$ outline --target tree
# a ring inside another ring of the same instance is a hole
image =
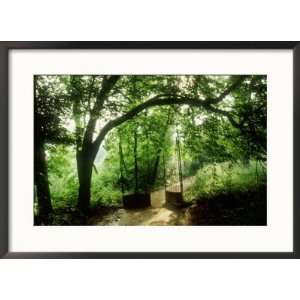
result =
[[[133,118],[146,109],[156,106],[187,105],[197,107],[209,112],[218,114],[226,117],[232,125],[240,129],[244,127],[232,113],[217,106],[225,99],[225,98],[240,86],[247,76],[232,76],[221,85],[225,88],[218,92],[218,88],[213,96],[194,89],[190,92],[182,91],[172,82],[163,89],[161,86],[153,90],[160,93],[144,101],[140,99],[134,99],[136,103],[130,103],[129,109],[118,116],[108,121],[102,128],[94,140],[93,137],[96,127],[97,121],[101,115],[101,112],[105,106],[105,102],[109,102],[109,97],[114,93],[122,96],[122,81],[119,86],[117,84],[121,81],[121,76],[103,76],[94,104],[90,111],[90,117],[83,134],[81,145],[78,149],[77,159],[78,159],[79,193],[78,198],[78,206],[81,211],[87,212],[89,208],[90,200],[91,179],[94,161],[99,148],[108,132],[114,128]],[[135,81],[131,81],[132,86],[138,83]],[[112,102],[111,105],[117,105]],[[129,79],[125,77],[125,81]],[[131,95],[129,90],[129,96]]]
[[[47,162],[47,157],[45,149],[47,143],[70,143],[72,139],[67,133],[63,125],[63,116],[66,117],[66,112],[68,108],[64,91],[59,88],[58,80],[64,80],[64,78],[59,79],[58,76],[49,81],[45,76],[40,76],[36,75],[34,78],[34,108],[35,112],[34,127],[34,166],[35,182],[38,205],[38,212],[39,216],[43,222],[47,223],[49,214],[52,210],[51,198],[49,184]]]
[[[40,76],[35,79],[35,135],[36,183],[39,201],[40,211],[46,214],[51,211],[51,205],[45,148],[46,143],[70,143],[75,145],[79,185],[78,194],[78,208],[85,213],[89,210],[91,191],[91,178],[96,156],[101,145],[111,130],[121,125],[132,123],[133,127],[137,126],[142,132],[137,134],[137,152],[148,147],[145,143],[145,137],[150,132],[149,140],[156,151],[147,157],[154,162],[151,176],[147,175],[153,185],[155,179],[160,158],[161,146],[168,126],[167,113],[172,106],[180,116],[183,129],[191,129],[191,146],[207,147],[213,141],[216,145],[213,150],[220,152],[219,159],[225,158],[230,147],[234,148],[234,141],[238,140],[244,152],[248,151],[251,155],[264,159],[266,148],[266,78],[262,76],[174,76],[168,75],[126,76],[108,75],[104,76],[88,75],[68,75],[66,76]],[[202,142],[197,146],[194,138],[200,131],[194,121],[202,117],[206,120],[200,127],[205,131],[204,137],[210,136],[206,144]],[[155,107],[160,107],[160,113],[141,114]],[[215,129],[222,130],[224,138],[217,138],[214,134]],[[75,124],[74,130],[65,124],[72,119]],[[226,135],[230,137],[231,147],[226,140]],[[131,141],[134,147],[134,140],[132,136]],[[162,110],[162,105],[167,108]]]

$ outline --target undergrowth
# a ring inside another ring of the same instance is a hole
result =
[[[254,161],[250,161],[246,163],[242,162],[234,162],[236,163],[229,162],[210,164],[205,166],[198,171],[196,175],[194,184],[185,191],[184,197],[186,201],[201,200],[201,198],[212,198],[221,193],[244,192],[254,189],[266,184],[266,165],[264,162]]]

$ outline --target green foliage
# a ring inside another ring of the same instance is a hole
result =
[[[52,201],[54,209],[60,208],[71,207],[75,208],[77,203],[78,183],[76,164],[74,157],[74,150],[70,147],[59,145],[61,146],[48,146],[47,152],[48,156],[48,161],[49,179]],[[104,205],[108,206],[120,204],[121,194],[119,184],[119,169],[116,160],[108,159],[98,166],[98,173],[94,172],[92,182],[92,188],[91,192],[92,196],[92,205],[96,206],[99,205]]]
[[[176,172],[175,131],[178,130],[180,136],[183,165],[183,175],[187,177],[197,174],[194,186],[187,191],[186,197],[191,200],[202,196],[213,195],[225,190],[242,190],[261,183],[265,180],[266,142],[267,88],[266,75],[253,75],[246,78],[237,88],[224,97],[222,101],[200,108],[187,105],[169,105],[154,107],[141,112],[109,132],[103,143],[104,161],[96,163],[98,172],[93,171],[91,192],[93,205],[115,206],[121,203],[121,188],[122,182],[126,193],[149,190],[164,186],[164,157],[167,176],[170,182],[179,180]],[[95,141],[95,137],[106,124],[148,100],[159,95],[181,98],[203,100],[216,99],[236,81],[237,76],[173,75],[122,75],[105,99],[97,106],[97,99],[101,99],[101,93],[106,77],[102,75],[37,75],[35,79],[35,135],[46,143],[50,189],[54,208],[75,207],[78,193],[78,181],[76,157],[82,149],[84,135],[87,131],[87,125],[90,119],[95,119],[95,126],[91,131],[92,138],[91,144]],[[124,160],[120,163],[120,142]],[[225,116],[230,113],[232,120]],[[217,110],[222,110],[225,114],[220,114]],[[121,179],[121,167],[124,175]],[[134,144],[137,150],[135,155]]]
[[[34,101],[35,117],[35,139],[41,139],[48,143],[56,144],[59,143],[64,143],[68,144],[72,143],[72,137],[65,125],[71,117],[70,113],[71,105],[65,83],[68,80],[66,76],[54,76],[34,75],[35,89]]]
[[[141,192],[148,190],[156,186],[161,186],[163,183],[163,159],[169,160],[171,154],[171,135],[169,123],[173,113],[167,108],[154,108],[140,115],[136,118],[127,122],[109,134],[105,142],[104,147],[107,152],[105,162],[105,166],[111,170],[113,169],[121,177],[121,172],[120,168],[122,168],[123,177],[123,182],[125,193],[133,193],[135,190],[135,162],[137,165],[137,190]],[[136,157],[134,152],[135,138],[136,137],[137,150]],[[119,189],[121,189],[121,183],[119,179]],[[122,156],[120,154],[120,142],[121,146]]]
[[[211,198],[221,193],[230,192],[243,192],[257,187],[266,184],[266,167],[264,163],[259,161],[254,161],[252,160],[247,163],[237,162],[233,163],[229,162],[208,164],[199,170],[196,175],[194,184],[185,192],[185,198],[187,201],[198,200],[202,198]]]
[[[103,164],[99,166],[99,173],[93,172],[91,194],[92,206],[117,206],[121,204],[122,197],[120,188],[119,183],[119,170],[117,161],[112,161],[106,160]]]
[[[78,188],[78,181],[76,167],[76,163],[74,154],[74,150],[69,147],[61,145],[54,146],[48,146],[47,155],[48,153],[48,164],[49,180],[52,202],[54,208],[75,207],[77,198]]]

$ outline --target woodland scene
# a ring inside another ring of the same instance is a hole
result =
[[[263,75],[34,75],[34,225],[71,225],[126,226],[151,225],[155,226],[192,225],[267,225],[267,199],[266,195],[267,171],[267,77]]]

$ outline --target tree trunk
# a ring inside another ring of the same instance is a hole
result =
[[[79,154],[77,160],[78,175],[79,181],[78,207],[81,212],[85,214],[89,211],[91,192],[90,193],[91,187],[91,183],[92,173],[94,162],[94,157],[91,153],[91,151],[84,151]],[[86,149],[89,150],[91,149]]]
[[[40,140],[40,141],[36,140],[35,143],[35,183],[37,192],[38,206],[38,214],[43,222],[48,222],[49,213],[53,212],[52,211],[51,199],[49,186],[48,175],[46,156],[45,151],[44,142]]]
[[[93,143],[93,136],[98,118],[101,110],[110,92],[121,76],[112,75],[110,76],[104,76],[101,88],[99,92],[96,96],[96,101],[93,108],[90,113],[91,115],[86,128],[83,138],[81,138],[80,117],[79,101],[75,98],[75,102],[73,108],[73,115],[76,123],[77,131],[77,145],[76,150],[77,164],[79,183],[78,201],[77,205],[80,211],[85,214],[89,212],[90,199],[91,193],[90,193],[92,173],[95,158],[99,148],[104,138],[99,140],[97,147]],[[93,80],[90,91],[89,102],[92,94],[91,90],[95,81]]]

